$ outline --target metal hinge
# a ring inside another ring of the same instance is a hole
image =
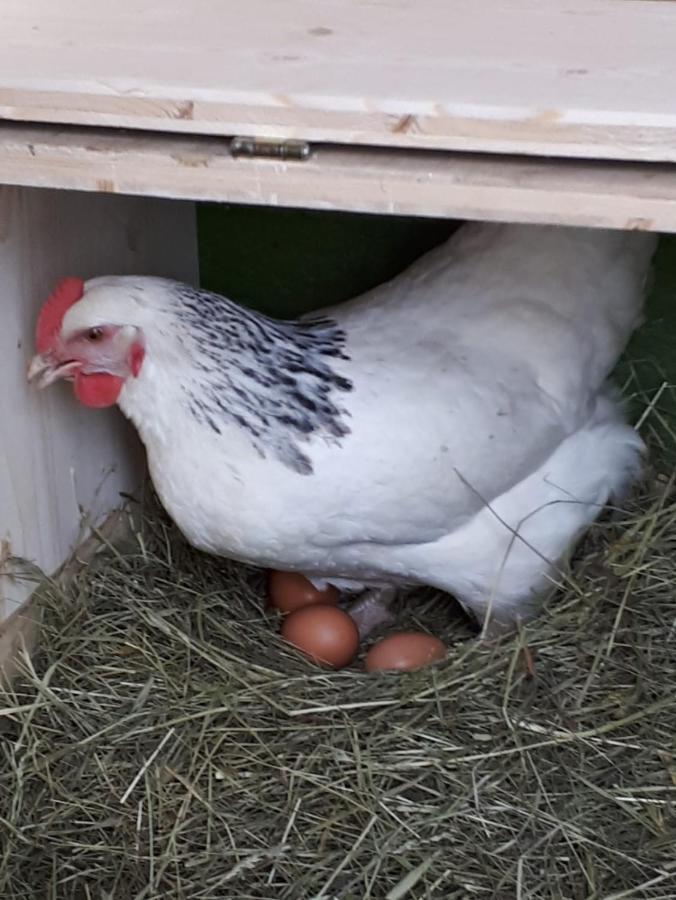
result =
[[[230,145],[230,151],[233,157],[239,156],[271,158],[275,159],[305,161],[312,155],[312,149],[308,141],[289,139],[285,140],[237,136],[232,139]]]

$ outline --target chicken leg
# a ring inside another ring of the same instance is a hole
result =
[[[365,637],[380,625],[391,624],[394,620],[389,608],[396,596],[396,589],[392,587],[386,587],[369,590],[347,607],[347,611],[357,626],[360,639]]]

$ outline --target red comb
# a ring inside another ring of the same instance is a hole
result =
[[[39,314],[36,326],[36,348],[38,353],[45,353],[52,347],[61,329],[63,319],[68,309],[82,297],[84,292],[84,283],[82,279],[68,276],[60,281],[43,305]]]

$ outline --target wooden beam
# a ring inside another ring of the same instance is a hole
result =
[[[299,162],[231,157],[226,139],[83,129],[55,129],[48,126],[0,125],[0,176],[6,184],[184,199],[422,216],[620,228],[676,232],[676,164],[591,162],[399,150],[318,147],[309,160]]]

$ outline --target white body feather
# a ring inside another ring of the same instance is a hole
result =
[[[313,435],[303,448],[312,462],[313,474],[300,474],[275,459],[254,452],[246,432],[231,423],[217,435],[181,409],[181,385],[194,377],[190,360],[171,334],[155,325],[169,283],[154,279],[143,280],[145,303],[130,310],[119,295],[131,279],[98,279],[86,284],[85,300],[67,314],[63,328],[83,327],[96,315],[143,328],[147,352],[140,376],[125,385],[118,403],[136,426],[146,446],[152,479],[166,508],[193,545],[211,552],[265,566],[302,571],[319,584],[328,581],[349,589],[370,585],[427,583],[451,591],[481,619],[488,605],[496,619],[510,621],[529,607],[572,542],[637,468],[642,443],[604,393],[604,384],[639,318],[655,238],[645,234],[522,226],[468,225],[393,281],[349,303],[326,311],[345,330],[347,357],[331,364],[355,386],[343,399],[351,432],[339,442]]]

